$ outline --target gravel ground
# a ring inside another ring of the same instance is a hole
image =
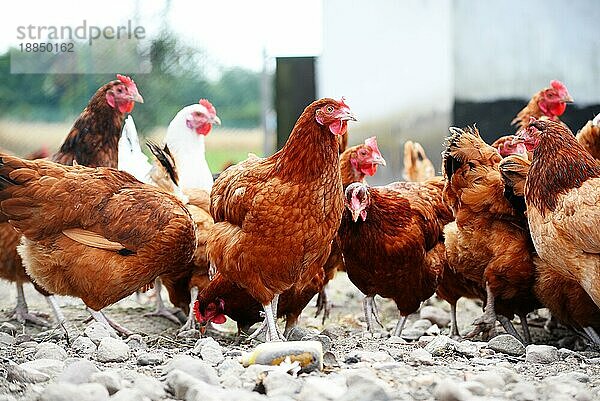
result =
[[[525,348],[510,336],[500,335],[489,341],[456,341],[448,337],[449,305],[432,297],[420,314],[411,315],[402,338],[388,337],[398,318],[393,302],[377,299],[384,329],[372,336],[365,333],[361,307],[362,296],[343,274],[338,274],[328,290],[334,306],[330,319],[323,325],[314,317],[314,302],[308,307],[292,335],[294,339],[312,339],[321,341],[326,351],[323,371],[292,375],[289,366],[268,367],[259,364],[245,368],[238,362],[242,352],[252,350],[257,343],[241,342],[235,338],[235,325],[229,321],[210,334],[214,339],[199,339],[197,330],[177,336],[177,327],[166,319],[142,316],[153,309],[151,304],[141,304],[132,296],[107,309],[107,314],[137,334],[124,340],[111,338],[97,323],[84,323],[87,315],[81,301],[69,298],[60,298],[64,313],[79,331],[80,336],[69,345],[57,329],[47,330],[32,326],[23,327],[9,318],[16,292],[12,283],[0,282],[0,333],[0,401],[17,400],[69,401],[82,400],[272,400],[276,401],[393,400],[600,400],[600,354],[588,349],[565,329],[556,329],[550,334],[544,331],[545,311],[530,316],[535,345]],[[462,299],[459,303],[459,325],[462,334],[468,332],[470,323],[481,312],[481,305]],[[27,284],[26,293],[31,311],[51,313],[43,298]]]

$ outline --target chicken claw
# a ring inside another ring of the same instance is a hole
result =
[[[263,305],[265,316],[265,318],[261,324],[248,338],[249,341],[257,337],[262,331],[266,330],[266,341],[269,342],[286,341],[285,337],[281,334],[279,329],[276,323],[276,314],[278,299],[278,293],[274,298],[269,304]]]
[[[374,299],[374,296],[366,296],[363,301],[363,310],[365,315],[365,319],[367,324],[367,329],[370,333],[374,331],[374,325],[373,318],[382,328],[383,326],[379,320],[377,306]]]
[[[10,319],[16,319],[19,323],[24,324],[28,322],[44,327],[49,327],[51,326],[49,322],[39,316],[48,317],[44,314],[40,314],[30,313],[24,296],[23,283],[17,283],[17,304],[15,308],[14,312]]]
[[[87,308],[88,312],[90,313],[95,320],[105,325],[109,331],[114,337],[118,337],[117,332],[126,336],[133,334],[133,332],[113,321],[107,318],[103,311],[96,311],[88,307]]]
[[[188,330],[196,329],[196,320],[194,316],[194,305],[197,299],[199,290],[196,286],[190,288],[190,296],[191,301],[189,307],[189,313],[187,319],[183,325],[178,331],[180,332]]]
[[[319,316],[323,312],[322,323],[323,325],[329,317],[331,309],[331,304],[328,300],[326,289],[327,288],[323,288],[319,293],[317,299],[316,305],[317,309],[315,314],[315,318]]]

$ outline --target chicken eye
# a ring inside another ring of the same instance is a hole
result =
[[[332,113],[334,111],[334,107],[330,105],[326,107],[326,109],[327,113]]]
[[[366,150],[362,150],[358,153],[362,156],[366,156],[367,154]]]

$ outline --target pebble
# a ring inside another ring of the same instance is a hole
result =
[[[318,335],[313,335],[302,337],[301,341],[317,341],[321,343],[322,345],[323,351],[326,352],[330,350],[332,346],[332,342],[331,338],[323,334],[316,334]]]
[[[112,370],[109,370],[101,372],[94,373],[89,377],[89,382],[96,383],[103,385],[111,395],[117,392],[123,388],[122,379],[116,371]]]
[[[425,331],[431,327],[433,325],[431,321],[427,319],[418,319],[410,326],[415,329],[419,329]]]
[[[141,366],[156,365],[162,364],[165,359],[164,353],[158,352],[144,352],[137,356],[137,364]]]
[[[419,313],[420,319],[425,319],[429,320],[432,324],[436,324],[440,327],[446,327],[450,322],[450,314],[442,309],[438,307],[432,306],[425,306],[421,308]]]
[[[110,401],[146,401],[146,397],[144,395],[140,390],[133,388],[125,388],[120,390],[116,393],[110,397]]]
[[[415,341],[425,334],[425,330],[426,329],[410,327],[412,328],[407,328],[402,331],[401,336],[404,339],[410,341]]]
[[[437,401],[467,401],[472,399],[472,395],[469,390],[461,386],[457,383],[449,379],[446,379],[439,382],[435,388],[434,393],[433,391],[434,396]]]
[[[480,348],[478,344],[475,343],[468,340],[464,340],[455,344],[455,351],[460,354],[467,357],[472,358],[479,356],[479,352]]]
[[[208,363],[212,366],[216,366],[224,360],[223,350],[220,344],[211,337],[202,338],[197,341],[192,351],[192,354],[199,355],[201,356],[202,360]]]
[[[345,383],[338,381],[334,381],[327,378],[312,376],[307,377],[297,398],[298,401],[325,401],[336,400],[343,396],[347,392],[347,387]]]
[[[147,345],[140,334],[133,334],[128,337],[125,341],[129,347],[132,351],[142,350],[146,350],[148,349]]]
[[[423,348],[434,356],[444,356],[453,353],[456,349],[459,343],[449,337],[444,335],[441,335],[436,337]]]
[[[100,362],[122,362],[128,360],[130,355],[130,351],[128,346],[123,340],[115,338],[110,337],[106,337],[101,340],[96,353],[96,359]]]
[[[359,361],[366,362],[382,362],[395,361],[387,352],[381,351],[353,351],[348,354],[348,358],[354,358]]]
[[[40,397],[40,401],[107,401],[109,397],[107,390],[101,385],[97,383],[89,383],[77,385],[66,383],[50,383],[42,393]]]
[[[305,337],[311,337],[316,335],[320,333],[316,330],[308,328],[301,327],[299,326],[294,326],[288,333],[286,338],[290,341],[300,341]]]
[[[15,335],[18,329],[17,330],[17,326],[9,322],[2,322],[4,323],[0,324],[0,332],[6,333],[11,335]]]
[[[392,335],[387,340],[388,343],[393,344],[407,344],[407,341],[405,340],[401,337]]]
[[[175,370],[180,370],[185,372],[196,379],[211,384],[219,384],[219,379],[216,370],[209,364],[197,358],[187,355],[178,355],[171,360],[166,366],[165,373],[168,373]]]
[[[81,360],[71,364],[67,366],[58,378],[58,382],[62,382],[74,384],[79,384],[88,382],[92,374],[98,372],[97,368],[91,361],[87,360]]]
[[[13,336],[9,334],[4,332],[0,332],[0,347],[5,347],[14,345],[16,341],[14,337]]]
[[[198,338],[200,337],[200,333],[199,331],[195,329],[190,329],[192,330],[184,330],[177,333],[177,338]]]
[[[556,347],[545,345],[532,345],[534,344],[526,346],[526,363],[539,363],[546,364],[553,363],[559,360],[558,351]]]
[[[432,326],[428,328],[425,332],[425,334],[432,336],[436,336],[440,334],[441,334],[441,330],[437,324],[433,324]]]
[[[52,377],[59,375],[63,371],[65,367],[65,362],[52,359],[37,359],[35,360],[26,362],[19,365],[21,367],[27,369],[32,369],[40,372]]]
[[[111,332],[107,329],[105,325],[97,321],[93,321],[84,329],[84,334],[98,346],[103,338],[111,337]]]
[[[517,339],[513,336],[509,334],[501,334],[491,339],[488,343],[488,348],[498,352],[513,356],[520,356],[525,354],[525,348],[523,344]]]
[[[42,358],[53,359],[63,361],[68,357],[67,352],[63,348],[58,345],[54,343],[48,342],[41,342],[37,347],[37,351],[33,358],[38,359],[44,359]]]
[[[97,347],[95,343],[89,338],[84,336],[79,336],[72,342],[71,348],[76,352],[83,355],[90,355],[97,351]]]
[[[6,367],[7,377],[6,377],[9,382],[28,383],[39,383],[44,382],[50,380],[50,376],[35,369],[21,366],[13,364],[10,364]]]
[[[266,393],[269,397],[282,396],[288,396],[292,397],[301,390],[302,382],[298,379],[282,371],[273,371],[268,373],[262,382],[265,388]]]
[[[538,397],[538,392],[536,388],[532,383],[524,382],[515,383],[511,391],[507,395],[509,398],[515,401],[535,401]]]
[[[22,335],[17,335],[19,336],[15,337],[16,343],[19,347],[24,348],[37,348],[38,343],[37,342],[32,340],[28,341],[19,341],[19,337]],[[22,336],[27,336],[30,338],[32,337],[28,335],[24,335]]]
[[[503,389],[506,383],[505,382],[501,375],[499,375],[493,372],[483,372],[473,376],[472,380],[480,383],[484,386],[489,389]]]
[[[179,369],[173,369],[169,371],[166,377],[166,381],[167,385],[172,392],[176,398],[189,400],[192,397],[188,397],[187,392],[193,387],[203,385],[207,386],[211,389],[213,386]]]
[[[349,401],[374,400],[386,401],[390,399],[390,395],[392,391],[389,385],[377,377],[373,371],[369,369],[354,369],[341,373],[346,379],[348,390],[343,399]]]
[[[59,340],[64,339],[64,333],[62,330],[56,329],[51,329],[39,333],[34,336],[34,340],[40,342],[51,340]]]
[[[433,365],[434,361],[433,356],[429,352],[422,348],[416,348],[410,352],[408,361],[413,365]]]
[[[134,380],[133,386],[137,389],[146,397],[153,401],[159,401],[165,399],[166,393],[164,389],[164,385],[159,380],[155,378],[150,376],[141,375]]]

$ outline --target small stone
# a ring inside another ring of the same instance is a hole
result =
[[[478,396],[482,396],[486,395],[489,391],[490,389],[480,382],[476,381],[466,381],[468,382],[461,383],[461,386],[472,394]]]
[[[89,338],[84,336],[79,336],[72,342],[71,348],[76,352],[83,355],[90,355],[96,352],[97,348],[96,344]]]
[[[35,369],[26,367],[19,366],[12,363],[6,367],[7,375],[6,377],[9,382],[28,383],[39,383],[44,382],[50,380],[50,376]]]
[[[386,352],[380,351],[371,352],[373,351],[354,351],[348,354],[348,358],[355,358],[359,361],[366,362],[386,362],[395,360]]]
[[[417,343],[419,346],[424,347],[436,338],[436,336],[426,335],[424,335],[420,337]]]
[[[201,356],[202,360],[214,366],[218,365],[220,363],[224,360],[223,349],[211,336],[207,338],[202,338],[197,341],[191,353]]]
[[[343,396],[344,400],[352,401],[371,400],[378,400],[385,401],[390,399],[391,389],[388,384],[378,378],[372,370],[368,369],[355,369],[347,371],[341,373],[346,378],[346,382],[348,386],[348,392]]]
[[[522,356],[525,352],[525,348],[523,344],[517,339],[513,336],[509,334],[501,334],[491,339],[488,343],[488,348],[498,352],[513,356]]]
[[[192,330],[184,330],[177,333],[177,338],[184,338],[182,339],[189,338],[198,338],[200,337],[200,333],[199,331],[195,329],[190,329]]]
[[[344,383],[340,383],[323,377],[311,376],[307,377],[303,386],[299,394],[296,399],[300,401],[332,400],[336,400],[346,393],[347,387]]]
[[[558,351],[556,347],[545,345],[532,345],[534,344],[526,346],[526,363],[541,363],[546,364],[553,363],[559,360]]]
[[[110,401],[145,401],[146,399],[144,395],[140,390],[133,388],[125,388],[120,390],[116,393],[110,397]]]
[[[300,341],[305,337],[311,337],[316,335],[320,333],[318,331],[305,328],[297,326],[294,326],[289,332],[287,336],[287,340],[290,341]]]
[[[35,359],[44,359],[42,358],[53,359],[63,361],[68,357],[67,352],[61,347],[54,343],[48,342],[43,342],[38,345],[36,354],[34,356]]]
[[[133,334],[128,337],[125,341],[129,347],[131,351],[143,350],[147,350],[147,345],[140,334]]]
[[[455,347],[455,351],[459,354],[460,354],[469,358],[473,358],[474,357],[479,356],[479,349],[480,349],[478,345],[468,340],[465,340],[457,343]]]
[[[49,341],[50,340],[54,340],[58,341],[59,340],[64,339],[64,333],[62,330],[56,329],[51,329],[39,333],[34,336],[34,339],[39,342]]]
[[[441,335],[436,337],[423,348],[434,356],[442,356],[452,354],[456,349],[458,345],[458,342],[444,335]]]
[[[425,330],[420,328],[416,328],[410,327],[412,328],[407,328],[402,331],[401,336],[404,340],[414,341],[418,340],[421,336],[425,334]]]
[[[89,381],[94,383],[98,383],[104,386],[111,395],[117,392],[123,388],[122,382],[121,378],[117,372],[112,370],[106,370],[108,371],[98,372],[91,375]]]
[[[329,351],[323,354],[323,363],[325,367],[331,368],[338,367],[340,366],[334,353],[333,353]]]
[[[286,395],[292,397],[299,392],[302,386],[302,382],[298,379],[282,371],[273,371],[268,373],[262,382],[265,388],[266,394],[270,397]]]
[[[166,379],[166,383],[177,399],[189,399],[192,397],[187,397],[187,393],[192,387],[203,384],[207,384],[206,382],[202,381],[183,371],[178,369],[173,369],[168,372]]]
[[[416,365],[433,365],[434,361],[433,356],[429,352],[422,348],[416,348],[410,352],[409,357],[409,363]]]
[[[137,357],[137,361],[138,365],[144,366],[153,365],[158,365],[163,363],[165,358],[165,354],[158,352],[154,352],[150,353],[146,352],[141,354]]]
[[[432,323],[430,320],[426,319],[418,319],[420,320],[416,320],[411,326],[412,328],[417,329],[423,330],[424,332],[429,329],[432,325]]]
[[[0,324],[0,332],[6,333],[11,335],[15,335],[16,334],[18,329],[17,328],[15,325],[9,322],[2,322],[4,323]]]
[[[141,375],[134,380],[133,386],[139,390],[143,395],[153,401],[159,401],[164,399],[166,395],[163,384],[155,378],[150,376]]]
[[[325,352],[330,350],[332,346],[332,339],[327,336],[322,334],[319,334],[315,335],[302,337],[301,341],[317,341],[321,342],[324,353]]]
[[[64,370],[65,366],[65,362],[52,359],[38,359],[31,361],[20,364],[19,366],[26,369],[33,369],[45,374],[51,377],[54,377],[58,375]]]
[[[171,360],[167,365],[165,369],[165,373],[168,373],[174,370],[180,370],[185,372],[196,379],[214,385],[219,383],[217,372],[211,365],[197,358],[187,355],[178,355]]]
[[[493,372],[483,372],[474,376],[472,380],[476,381],[482,384],[489,389],[503,389],[505,385],[504,379],[499,375]]]
[[[420,319],[425,319],[429,320],[432,324],[436,324],[440,327],[446,327],[450,322],[450,314],[442,309],[434,306],[425,306],[421,308],[419,313]]]
[[[233,358],[227,357],[218,367],[218,371],[219,375],[223,375],[227,373],[231,373],[239,375],[244,372],[244,368],[237,358]]]
[[[25,342],[18,344],[19,347],[24,349],[29,348],[37,348],[38,343],[34,341],[28,341],[26,342]]]
[[[101,340],[96,353],[96,359],[100,362],[123,362],[129,359],[130,351],[128,346],[123,340],[110,337],[106,337]]]
[[[74,384],[80,384],[89,382],[91,375],[99,371],[97,368],[91,361],[87,360],[81,360],[71,364],[67,366],[57,380],[58,382],[62,382]]]
[[[77,385],[66,383],[51,383],[46,388],[41,395],[40,401],[107,401],[109,397],[107,390],[101,385],[97,383],[89,383]]]
[[[441,334],[441,330],[437,324],[434,324],[426,330],[425,334],[432,336],[436,336],[440,334]]]
[[[407,344],[407,341],[402,338],[401,337],[392,335],[387,340],[388,343],[393,344]]]
[[[94,321],[88,325],[84,330],[84,334],[98,346],[103,338],[111,337],[111,333],[104,324]]]
[[[538,399],[538,393],[535,386],[533,384],[526,382],[519,382],[515,383],[508,395],[512,400],[519,401],[534,401]]]
[[[436,387],[433,393],[434,396],[437,401],[466,401],[472,398],[470,391],[449,379],[446,379],[439,382]]]
[[[11,335],[7,333],[3,332],[0,332],[0,347],[4,347],[14,345],[16,342],[15,338]]]
[[[31,334],[27,333],[20,333],[15,336],[15,343],[19,345],[20,345],[24,343],[29,343],[34,342],[37,346],[37,342],[35,342],[33,337]]]

